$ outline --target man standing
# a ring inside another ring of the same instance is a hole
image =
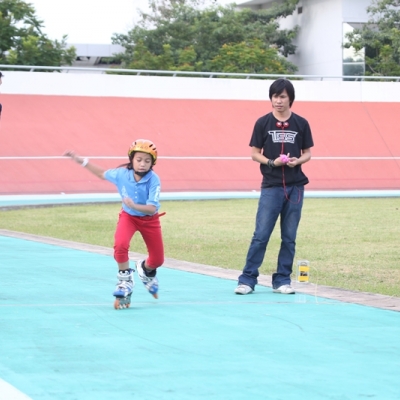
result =
[[[260,164],[260,169],[263,176],[256,220],[256,225],[242,274],[238,277],[238,285],[235,290],[236,294],[246,295],[253,292],[259,275],[258,271],[263,261],[268,243],[278,218],[280,215],[281,245],[277,262],[277,270],[272,276],[272,285],[274,293],[291,294],[296,293],[291,286],[291,277],[295,251],[295,242],[303,204],[304,186],[309,182],[302,170],[301,165],[311,160],[311,153],[310,149],[313,145],[311,130],[308,121],[290,110],[295,98],[295,91],[291,82],[285,79],[278,79],[271,84],[269,91],[269,96],[273,110],[256,121],[250,142],[252,159]]]

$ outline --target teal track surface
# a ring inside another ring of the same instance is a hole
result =
[[[112,256],[0,235],[1,266],[0,271],[0,399],[67,400],[107,400],[116,398],[150,400],[211,399],[305,399],[309,400],[330,399],[400,399],[400,386],[398,376],[400,368],[400,313],[301,294],[289,295],[273,294],[270,287],[258,286],[253,294],[245,296],[234,295],[235,281],[206,275],[165,268],[159,268],[160,293],[158,301],[149,295],[137,277],[130,309],[114,310],[112,293],[116,280],[116,267]]]

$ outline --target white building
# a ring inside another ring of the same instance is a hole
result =
[[[368,21],[367,7],[372,4],[372,0],[300,0],[293,15],[281,20],[279,25],[283,29],[291,29],[297,25],[301,28],[294,43],[297,47],[296,54],[289,56],[288,60],[298,66],[298,75],[322,75],[327,76],[364,75],[364,59],[363,54],[355,55],[351,49],[344,49],[343,45],[346,33]],[[238,8],[250,8],[254,10],[268,9],[275,3],[282,3],[284,0],[252,0],[239,3]]]
[[[72,66],[75,67],[80,67],[91,68],[96,67],[107,68],[107,65],[102,64],[102,59],[106,58],[110,58],[114,56],[119,53],[123,53],[125,51],[124,47],[119,45],[107,44],[83,44],[69,43],[69,46],[74,46],[76,50],[77,57]]]

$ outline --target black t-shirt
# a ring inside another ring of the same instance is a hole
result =
[[[277,126],[278,121],[271,112],[261,117],[256,121],[249,146],[262,149],[262,154],[269,159],[276,159],[282,154],[286,154],[290,153],[290,157],[300,157],[303,150],[313,147],[313,141],[310,127],[308,121],[302,117],[292,112],[290,118],[287,120],[288,126],[284,128]],[[308,183],[308,179],[301,169],[301,165],[298,165],[293,168],[287,166],[271,168],[265,164],[260,164],[260,169],[263,176],[262,188],[278,186],[285,186],[304,185]]]

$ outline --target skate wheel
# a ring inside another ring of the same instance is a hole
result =
[[[119,309],[121,308],[120,304],[120,300],[118,299],[116,299],[114,303],[114,308],[118,310]]]
[[[158,299],[158,293],[154,293],[153,296],[155,299]]]

